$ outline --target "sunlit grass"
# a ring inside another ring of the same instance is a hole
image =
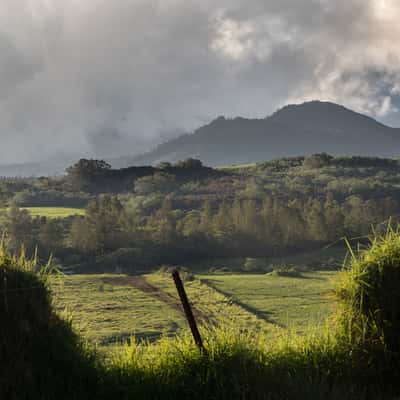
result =
[[[79,208],[57,207],[21,207],[21,209],[25,209],[30,212],[33,217],[40,216],[44,216],[48,218],[64,218],[75,215],[79,215],[83,216],[87,212],[83,209]]]
[[[243,305],[251,310],[261,318],[275,322],[280,326],[285,327],[298,333],[303,333],[325,325],[326,318],[331,314],[335,307],[333,296],[333,288],[331,280],[337,273],[332,271],[325,272],[316,272],[302,273],[302,277],[286,277],[267,274],[261,275],[256,274],[248,275],[244,274],[222,275],[206,275],[201,277],[208,281],[210,285],[223,292],[235,302]]]
[[[108,274],[104,275],[75,275],[52,278],[52,289],[55,306],[59,313],[66,311],[68,317],[72,319],[73,326],[86,340],[104,350],[110,346],[122,344],[132,337],[139,339],[155,340],[164,335],[168,336],[176,333],[180,327],[184,326],[184,319],[181,313],[151,296],[131,286],[125,281],[127,277],[123,275]]]
[[[246,332],[254,336],[260,334],[272,337],[282,334],[282,328],[295,332],[307,332],[321,328],[331,309],[331,301],[327,296],[330,292],[330,278],[334,272],[309,273],[305,278],[298,279],[263,275],[251,275],[241,274],[221,276],[206,275],[184,284],[199,323],[204,326],[222,326],[233,327],[241,332]],[[154,293],[147,293],[129,284],[128,276],[112,274],[72,275],[52,278],[53,297],[58,311],[62,312],[66,309],[75,327],[85,339],[105,350],[116,344],[124,343],[132,336],[139,340],[157,340],[164,336],[170,336],[188,329],[173,282],[169,274],[156,273],[143,276],[144,280],[157,289],[162,296],[167,295],[166,300]]]

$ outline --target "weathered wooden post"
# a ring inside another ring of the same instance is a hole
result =
[[[199,331],[189,302],[178,270],[175,269],[172,273],[172,276],[174,280],[186,317],[189,325],[195,342],[198,347],[201,351],[205,353],[205,348],[204,348],[200,333]]]

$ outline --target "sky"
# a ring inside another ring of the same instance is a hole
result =
[[[112,0],[0,0],[0,164],[80,157],[113,157],[136,154],[183,132],[188,132],[220,115],[264,118],[283,105],[317,99],[336,102],[394,126],[400,126],[400,23],[400,0],[390,0]]]

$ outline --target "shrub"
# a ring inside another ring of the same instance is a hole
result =
[[[248,272],[256,272],[261,270],[265,268],[266,266],[265,260],[264,259],[256,258],[246,258],[245,262],[242,268],[243,271]]]
[[[295,278],[299,278],[303,277],[303,276],[300,270],[293,266],[286,266],[282,267],[274,268],[272,272],[268,273],[268,275],[274,276],[291,277]]]

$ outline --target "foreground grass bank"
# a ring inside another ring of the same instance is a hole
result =
[[[153,344],[138,344],[134,341],[106,362],[92,357],[66,323],[58,319],[49,306],[47,293],[43,301],[35,302],[25,294],[29,290],[14,290],[15,296],[11,298],[10,289],[45,288],[45,281],[25,266],[26,262],[2,256],[0,264],[3,272],[10,279],[0,281],[0,290],[9,294],[7,301],[0,301],[1,372],[7,370],[7,375],[1,374],[0,398],[20,399],[218,399],[396,399],[400,392],[399,371],[398,323],[400,319],[398,296],[400,284],[400,234],[389,230],[385,237],[373,239],[369,250],[354,255],[350,270],[342,273],[336,287],[336,294],[341,305],[331,326],[319,334],[299,337],[283,332],[272,338],[262,334],[253,336],[226,325],[213,329],[203,330],[207,353],[200,353],[187,335],[172,339],[165,338]]]

